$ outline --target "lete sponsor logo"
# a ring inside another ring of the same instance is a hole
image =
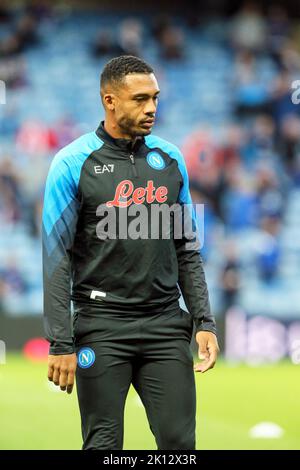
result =
[[[145,201],[149,204],[156,202],[161,204],[167,202],[168,188],[165,186],[160,186],[156,189],[152,180],[147,181],[146,187],[140,187],[134,188],[133,183],[129,180],[122,180],[118,185],[116,189],[114,199],[106,203],[106,207],[128,207],[132,204],[143,204]]]

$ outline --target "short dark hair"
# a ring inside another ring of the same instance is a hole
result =
[[[152,67],[143,60],[137,57],[130,55],[125,55],[111,59],[106,65],[101,73],[100,82],[101,87],[108,83],[114,83],[116,84],[122,81],[126,75],[130,74],[139,73],[149,74],[154,73]]]

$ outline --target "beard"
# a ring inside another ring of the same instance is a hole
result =
[[[133,119],[124,116],[119,120],[118,124],[120,128],[124,133],[125,134],[129,135],[132,137],[145,136],[150,134],[152,129],[144,129],[137,124]]]

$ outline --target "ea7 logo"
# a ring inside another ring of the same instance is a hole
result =
[[[103,164],[105,165],[100,165],[94,166],[95,173],[98,174],[102,174],[106,172],[112,173],[113,171],[114,173],[114,164],[109,164],[107,165]]]

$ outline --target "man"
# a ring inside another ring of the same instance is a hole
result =
[[[195,449],[195,388],[192,356],[189,348],[194,322],[201,361],[194,369],[202,373],[214,366],[218,351],[214,319],[210,311],[206,284],[199,252],[182,231],[182,237],[174,236],[174,226],[168,232],[163,226],[158,236],[148,236],[154,225],[152,207],[191,204],[184,158],[175,146],[151,134],[157,108],[159,89],[152,68],[141,59],[131,56],[122,56],[109,61],[101,74],[101,97],[105,112],[105,120],[96,131],[84,135],[61,150],[54,158],[47,179],[43,216],[44,285],[44,315],[46,336],[50,343],[48,379],[71,394],[76,370],[77,391],[82,423],[83,449],[121,449],[123,445],[123,417],[125,401],[130,384],[134,386],[143,401],[151,429],[159,449]],[[132,229],[133,216],[124,218],[125,211],[146,209],[139,237]],[[179,308],[179,285],[190,314]],[[103,207],[116,225],[106,230],[107,215]],[[70,301],[74,305],[73,334],[70,317]]]

